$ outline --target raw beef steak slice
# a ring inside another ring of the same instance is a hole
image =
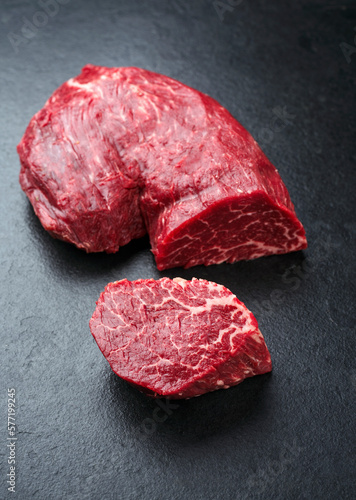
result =
[[[87,65],[79,76],[70,80],[57,89],[44,106],[32,119],[18,147],[21,163],[20,181],[44,227],[54,236],[73,243],[89,252],[114,252],[134,238],[140,237],[148,232],[158,269],[162,270],[176,266],[207,265],[299,250],[306,247],[305,231],[296,214],[286,188],[277,171],[248,132],[215,100],[168,77],[137,68],[109,68]]]
[[[152,279],[143,279],[131,282],[126,279],[108,284],[98,301],[96,309],[90,321],[90,329],[100,349],[117,375],[154,397],[189,398],[211,391],[236,385],[248,377],[269,372],[272,368],[270,355],[254,315],[224,286],[212,282],[193,278],[190,282],[179,278],[173,279],[163,278],[157,281]]]

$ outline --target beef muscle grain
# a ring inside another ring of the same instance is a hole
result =
[[[224,286],[194,278],[190,280],[163,278],[157,281],[150,279],[143,279],[131,282],[125,279],[108,285],[98,300],[96,309],[90,321],[90,329],[100,349],[116,374],[150,395],[158,397],[188,398],[219,389],[236,385],[246,378],[271,371],[271,358],[255,318],[249,310]]]
[[[70,80],[57,89],[38,113],[32,119],[18,147],[21,163],[20,182],[43,226],[54,236],[73,243],[89,252],[115,252],[122,246],[148,232],[157,266],[161,270],[177,266],[207,265],[299,250],[306,247],[305,232],[296,215],[286,188],[277,171],[248,132],[215,100],[168,77],[137,68],[109,68],[86,65],[79,76]]]

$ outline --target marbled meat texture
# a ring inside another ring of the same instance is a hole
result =
[[[224,286],[204,280],[193,278],[190,282],[179,278],[163,278],[157,281],[152,279],[143,279],[131,282],[126,279],[108,284],[98,301],[96,309],[90,321],[90,329],[99,347],[115,373],[148,394],[155,397],[189,398],[222,388],[226,389],[241,382],[246,378],[272,371],[271,358],[255,318],[251,312]]]
[[[21,163],[20,182],[42,224],[53,236],[72,243],[88,252],[115,252],[122,246],[148,232],[158,269],[162,270],[177,266],[189,267],[200,264],[208,265],[300,250],[306,247],[305,231],[296,215],[287,190],[277,171],[248,132],[215,100],[168,77],[138,68],[110,68],[86,65],[78,77],[71,79],[56,90],[42,109],[32,119],[18,147]]]

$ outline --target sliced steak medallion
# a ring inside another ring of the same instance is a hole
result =
[[[145,279],[134,281],[123,280],[109,284],[100,296],[94,313],[90,321],[90,329],[100,349],[116,374],[150,395],[157,397],[189,398],[222,388],[228,388],[242,382],[245,378],[272,371],[271,358],[255,318],[251,312],[224,286],[212,282],[193,278],[190,282],[179,278],[173,279],[163,278],[159,280]]]

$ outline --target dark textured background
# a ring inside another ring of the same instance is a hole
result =
[[[136,499],[159,500],[188,499],[355,499],[355,398],[356,394],[355,327],[355,171],[356,2],[241,0],[219,17],[218,2],[201,0],[63,1],[46,21],[43,7],[38,1],[2,0],[0,4],[1,35],[0,118],[1,287],[0,498],[37,499]],[[15,148],[33,114],[40,109],[53,90],[88,63],[112,66],[136,65],[169,75],[218,99],[257,139],[284,179],[308,235],[308,251],[229,265],[176,269],[163,273],[157,271],[146,239],[132,243],[115,255],[87,255],[69,245],[52,239],[41,227],[18,183],[19,163]],[[177,408],[163,410],[114,375],[90,335],[88,322],[100,292],[109,281],[161,276],[203,277],[226,285],[255,312],[275,364],[272,374],[251,379],[236,387],[179,403]],[[17,406],[16,495],[7,492],[6,404],[8,387],[16,387]],[[25,20],[44,23],[36,32],[24,29]]]

